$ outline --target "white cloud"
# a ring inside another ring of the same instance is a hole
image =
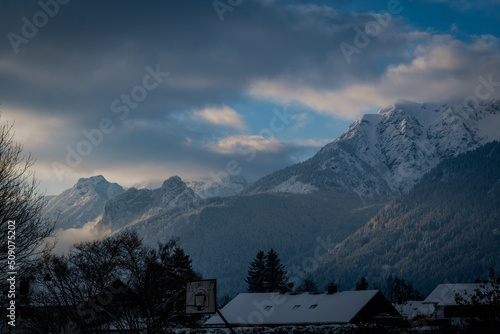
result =
[[[488,77],[491,73],[495,82],[500,81],[500,63],[499,40],[491,36],[483,36],[475,37],[471,43],[466,43],[447,35],[434,36],[428,44],[418,46],[415,50],[413,60],[406,64],[401,64],[389,67],[381,81],[379,89],[383,95],[395,98],[403,98],[421,102],[446,100],[455,97],[464,97],[474,95],[478,82],[478,76]],[[495,95],[500,96],[498,90]]]
[[[302,147],[320,148],[334,141],[336,139],[306,139],[302,140],[298,139],[297,140],[293,140],[292,143],[297,146]]]
[[[257,98],[270,100],[285,104],[296,102],[300,103],[319,113],[325,114],[346,119],[350,119],[358,117],[366,110],[376,106],[385,104],[388,101],[378,94],[377,86],[367,85],[362,84],[350,86],[336,91],[320,90],[309,87],[296,87],[281,81],[260,81],[253,84],[250,88],[250,95]]]
[[[246,128],[246,126],[242,116],[233,109],[224,105],[223,107],[219,108],[207,108],[197,112],[193,115],[195,119],[201,119],[215,125],[224,126],[233,128],[238,129],[242,129]]]
[[[473,95],[478,84],[478,76],[488,77],[491,73],[494,82],[500,82],[500,44],[498,39],[491,35],[472,36],[469,43],[458,40],[449,35],[436,35],[426,42],[415,47],[410,61],[403,63],[388,66],[383,74],[371,82],[362,82],[354,77],[349,79],[349,83],[338,89],[318,88],[305,85],[298,86],[282,79],[260,80],[252,83],[249,89],[249,93],[253,98],[275,101],[282,103],[298,103],[310,108],[315,112],[345,119],[354,119],[367,112],[390,104],[399,99],[406,99],[421,102],[440,101],[458,97]],[[500,97],[500,88],[491,95],[496,98]]]
[[[238,135],[240,136],[231,136],[223,139],[215,143],[211,143],[206,146],[212,151],[224,154],[228,154],[241,153],[249,149],[259,152],[279,152],[284,148],[284,144],[275,138],[265,138],[261,136],[252,135],[250,136]]]
[[[76,243],[83,242],[88,242],[96,240],[101,240],[111,235],[112,231],[109,229],[104,228],[98,225],[98,223],[101,218],[100,216],[95,220],[87,223],[81,228],[72,228],[65,230],[59,230],[55,232],[57,242],[53,250],[54,253],[61,254],[66,253],[71,250],[72,246]]]

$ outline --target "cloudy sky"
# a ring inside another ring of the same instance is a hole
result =
[[[373,112],[400,99],[421,102],[463,98],[475,94],[479,76],[500,82],[500,0],[357,1],[341,0],[322,1],[232,0],[211,1],[35,0],[12,1],[0,0],[0,99],[1,121],[14,122],[15,139],[37,158],[36,175],[47,194],[56,194],[73,185],[78,178],[100,174],[124,186],[142,185],[174,175],[184,178],[206,178],[225,171],[244,176],[251,181],[266,174],[309,157],[325,144],[339,136],[360,115]]]

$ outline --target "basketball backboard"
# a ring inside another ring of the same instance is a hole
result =
[[[215,278],[210,280],[204,280],[189,282],[186,288],[186,314],[212,314],[216,313],[217,309],[216,292],[216,282]]]

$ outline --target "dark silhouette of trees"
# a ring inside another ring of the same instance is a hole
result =
[[[496,276],[493,268],[491,266],[488,279],[485,279],[473,293],[469,295],[465,291],[464,295],[456,294],[455,299],[457,303],[461,308],[459,312],[461,316],[467,319],[467,327],[463,333],[500,333],[500,277]]]
[[[266,255],[266,268],[265,275],[266,287],[267,291],[271,292],[281,290],[288,290],[288,283],[287,274],[284,266],[280,261],[278,253],[271,249]]]
[[[144,246],[136,233],[125,232],[100,241],[84,242],[75,244],[73,252],[67,255],[48,254],[40,258],[33,268],[35,275],[30,294],[30,305],[36,306],[36,313],[31,326],[47,332],[59,332],[71,323],[82,330],[102,325],[103,322],[124,330],[131,325],[127,319],[129,308],[124,307],[133,303],[129,296],[133,294],[128,287],[138,275],[144,264]],[[119,278],[128,288],[118,293],[110,293],[108,287]],[[30,323],[23,320],[23,324]]]
[[[265,281],[266,257],[263,251],[259,251],[256,256],[256,257],[250,264],[248,271],[248,276],[246,280],[245,280],[248,286],[247,288],[248,292],[263,292],[266,290]]]
[[[201,279],[201,275],[194,271],[189,257],[178,245],[176,240],[158,244],[156,248],[145,246],[135,232],[126,231],[120,234],[98,241],[79,243],[74,246],[75,250],[68,255],[44,255],[32,269],[36,275],[31,293],[31,305],[37,305],[37,313],[31,322],[23,320],[23,323],[47,333],[54,332],[58,333],[72,323],[84,332],[98,329],[107,330],[112,327],[124,331],[129,330],[144,331],[148,333],[164,333],[169,327],[193,325],[199,321],[199,317],[185,315],[185,288],[188,281]]]
[[[405,280],[397,277],[394,278],[390,276],[387,280],[387,284],[389,295],[389,301],[400,304],[410,300],[420,300],[422,297],[418,290],[414,289],[412,283]]]
[[[278,253],[272,249],[265,255],[263,251],[259,251],[255,259],[251,263],[248,272],[248,276],[246,280],[249,292],[271,292],[281,290],[289,291],[287,274],[284,266],[280,261]]]
[[[35,161],[30,154],[24,154],[22,146],[13,140],[12,126],[6,123],[0,123],[0,237],[2,241],[0,248],[0,269],[3,273],[10,272],[20,272],[16,279],[20,290],[16,296],[18,308],[24,301],[19,297],[26,294],[29,289],[28,278],[31,275],[24,270],[32,263],[34,256],[46,253],[51,247],[46,241],[53,231],[54,222],[50,222],[42,217],[45,202],[37,190],[38,182],[30,170]],[[0,304],[5,305],[10,301],[7,299],[8,283],[5,278],[0,283],[0,290],[4,292],[0,296]],[[3,307],[0,313],[1,318],[0,325],[0,332],[7,331],[7,321],[6,312]]]
[[[185,325],[191,325],[196,322],[197,318],[190,316],[186,316],[185,311],[186,300],[185,291],[186,284],[190,281],[201,279],[201,275],[194,271],[192,267],[192,261],[178,245],[176,240],[171,240],[165,244],[159,243],[156,249],[150,250],[145,262],[146,264],[141,274],[143,278],[137,281],[137,289],[140,293],[139,303],[144,311],[145,319],[147,323],[148,333],[161,333],[162,330],[172,324]]]
[[[32,259],[32,255],[39,254],[45,250],[44,244],[46,239],[52,233],[54,222],[48,222],[41,216],[45,203],[41,195],[37,193],[38,182],[30,170],[35,161],[30,154],[23,154],[22,146],[15,142],[11,133],[12,127],[6,123],[1,123],[0,128],[0,235],[4,241],[0,249],[0,269],[4,272],[8,271],[8,251],[7,236],[11,236],[11,241],[15,243],[15,253],[16,263],[25,262]]]

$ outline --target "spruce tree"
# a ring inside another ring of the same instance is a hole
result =
[[[245,280],[248,285],[248,292],[266,292],[265,281],[266,259],[265,255],[263,251],[259,251],[256,256],[256,257],[250,264],[248,271],[248,276],[246,280]]]
[[[284,268],[284,266],[281,262],[277,253],[272,249],[266,254],[265,269],[265,286],[267,291],[271,292],[282,289],[288,289],[288,283],[287,274]]]

